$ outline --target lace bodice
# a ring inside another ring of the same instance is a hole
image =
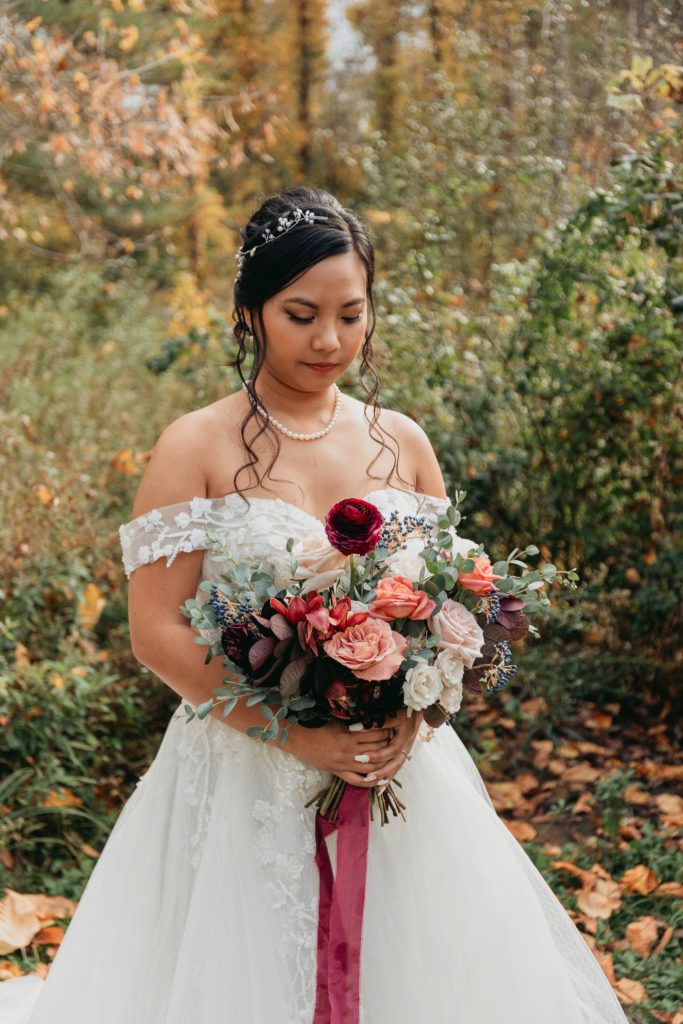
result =
[[[217,541],[231,548],[244,561],[262,560],[275,566],[284,563],[286,540],[327,543],[322,522],[306,511],[284,500],[256,497],[245,500],[235,492],[220,498],[198,498],[152,510],[120,527],[124,566],[128,576],[139,567],[164,557],[169,567],[179,553],[205,550],[202,579],[219,579],[222,571],[221,564],[214,559]],[[400,515],[422,515],[433,525],[448,505],[448,500],[399,490],[392,487],[375,490],[364,497],[376,505],[385,517],[396,511]],[[425,546],[418,541],[418,550]],[[412,554],[406,550],[406,559]]]

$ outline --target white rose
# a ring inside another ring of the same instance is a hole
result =
[[[462,658],[454,648],[443,648],[437,656],[434,663],[438,669],[442,678],[444,686],[449,688],[458,687],[462,688],[462,682],[464,670],[464,663]]]
[[[455,714],[460,708],[463,696],[463,681],[464,663],[455,650],[451,648],[444,648],[437,656],[434,663],[441,675],[444,686],[439,701],[448,714]]]
[[[420,557],[420,552],[424,550],[428,543],[422,536],[408,536],[405,541],[405,548],[401,548],[390,555],[387,561],[393,575],[401,575],[413,581],[418,581],[421,572],[425,567],[425,560]],[[431,575],[426,572],[426,576]]]
[[[442,689],[442,680],[439,671],[435,666],[420,662],[407,672],[403,686],[404,702],[407,707],[413,710],[421,710],[430,706],[438,700]]]
[[[458,686],[452,687],[444,687],[440,697],[440,703],[449,715],[453,715],[457,713],[461,707],[463,694],[462,683]]]

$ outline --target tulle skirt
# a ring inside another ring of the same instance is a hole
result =
[[[0,1024],[312,1024],[315,1002],[318,874],[314,859],[314,811],[303,806],[330,778],[279,749],[248,738],[214,718],[187,723],[183,716],[172,719],[155,761],[128,802],[100,858],[44,986],[20,980],[0,984]],[[365,1024],[597,1024],[624,1024],[625,1018],[597,962],[554,895],[493,811],[476,768],[454,733],[443,727],[428,741],[420,736],[400,777],[408,820],[371,825],[361,971],[361,1021]]]

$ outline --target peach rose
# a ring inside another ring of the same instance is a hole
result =
[[[475,594],[481,595],[489,592],[494,589],[495,581],[501,578],[500,576],[493,574],[491,562],[489,558],[485,556],[478,556],[473,559],[475,567],[471,572],[465,572],[459,571],[458,581],[461,585]]]
[[[435,607],[435,602],[429,598],[425,592],[419,590],[415,591],[410,580],[403,576],[397,575],[380,579],[377,587],[375,599],[371,606],[371,613],[376,617],[388,621],[399,618],[408,618],[414,620],[421,620],[429,618]]]
[[[441,649],[450,648],[462,659],[466,668],[471,668],[481,652],[484,642],[484,635],[475,618],[464,605],[447,597],[439,612],[429,620],[429,628],[432,634],[439,635],[440,639],[437,646]]]
[[[322,645],[329,656],[348,668],[359,678],[369,680],[384,680],[390,678],[398,669],[403,660],[408,641],[398,633],[393,631],[385,621],[369,617],[363,622],[335,634]]]

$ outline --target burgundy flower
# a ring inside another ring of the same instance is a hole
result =
[[[225,654],[236,666],[244,671],[248,671],[250,667],[249,652],[259,637],[243,623],[234,623],[226,626],[221,633],[221,645]]]
[[[383,524],[383,518],[377,507],[361,499],[349,498],[339,502],[330,509],[325,520],[325,532],[332,546],[345,555],[358,554],[363,555],[373,550],[377,543]]]

